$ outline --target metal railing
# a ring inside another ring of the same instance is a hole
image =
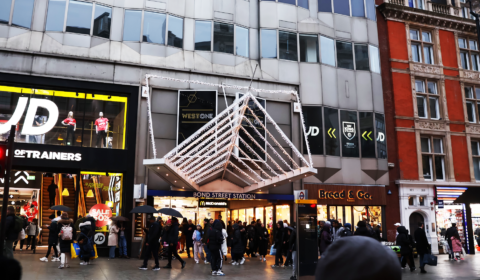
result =
[[[433,12],[443,14],[448,15],[450,14],[450,10],[449,6],[441,4],[435,3],[432,2],[432,10]]]

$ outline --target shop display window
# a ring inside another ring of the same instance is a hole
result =
[[[11,125],[16,125],[16,133],[15,142],[55,145],[121,149],[125,149],[126,118],[127,108],[127,97],[98,93],[69,92],[53,90],[0,86],[0,141],[5,141]]]
[[[254,211],[254,209],[252,208],[248,209],[246,209],[246,221],[248,224],[252,224],[250,223],[255,220]]]
[[[277,205],[276,208],[276,217],[277,221],[281,219],[283,221],[287,220],[289,224],[290,222],[290,206],[288,205]]]
[[[258,221],[259,218],[261,220],[263,224],[265,224],[264,213],[264,208],[262,207],[257,207],[255,210],[255,217]]]
[[[328,220],[327,211],[327,206],[325,205],[317,205],[317,221],[324,221]]]
[[[238,221],[238,216],[239,218],[238,214],[239,216],[239,211],[237,210],[232,210],[232,213],[231,220],[236,221]]]
[[[273,219],[273,207],[271,206],[269,207],[265,207],[266,217],[267,221],[267,225],[266,225],[270,231],[273,227],[274,222]]]
[[[239,212],[239,221],[243,222],[242,223],[246,221],[245,209],[240,209]]]
[[[363,221],[367,219],[367,215],[366,208],[365,206],[353,206],[353,223],[352,227],[356,227],[359,221]],[[352,229],[353,231],[353,228]]]

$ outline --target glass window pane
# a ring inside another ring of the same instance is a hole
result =
[[[468,57],[468,53],[464,52],[460,52],[460,54],[461,64],[463,69],[468,69],[466,70],[470,69],[469,64]]]
[[[343,206],[337,206],[337,221],[343,225],[344,222],[343,217]]]
[[[480,99],[480,88],[476,88],[475,90],[476,94],[476,99]]]
[[[434,145],[433,145],[434,147],[433,152],[438,154],[439,153],[443,153],[443,150],[442,139],[434,138],[433,141]]]
[[[474,157],[473,160],[473,164],[474,174],[476,181],[480,181],[480,158],[476,157]]]
[[[356,70],[370,70],[369,64],[368,51],[368,46],[366,45],[361,45],[355,44],[355,60]]]
[[[419,199],[419,206],[425,206],[425,197],[424,196],[420,196]]]
[[[367,15],[368,19],[375,21],[376,21],[376,13],[375,0],[366,0],[366,5]]]
[[[343,226],[345,223],[349,223],[352,224],[352,211],[351,207],[353,206],[345,206],[345,220]]]
[[[365,221],[367,218],[366,207],[364,206],[353,206],[353,214],[354,224],[352,225],[353,227],[358,226],[358,222],[361,221]],[[352,230],[353,232],[353,229]]]
[[[426,101],[424,96],[417,96],[417,106],[418,116],[421,118],[426,118],[427,116]]]
[[[301,34],[299,35],[300,49],[300,61],[303,62],[314,62],[314,63],[318,62],[318,36],[316,35],[310,35]]]
[[[0,23],[6,23],[8,24],[10,19],[10,15],[12,0],[4,0],[0,1]]]
[[[415,44],[413,44],[411,45],[412,55],[412,60],[415,62],[421,62],[421,56],[419,51],[420,46]]]
[[[422,41],[427,42],[431,42],[431,34],[432,33],[423,31],[422,34]]]
[[[281,220],[280,219],[285,222],[286,220],[289,224],[291,222],[290,219],[290,206],[288,205],[276,205],[276,214],[277,220]]]
[[[379,54],[379,50],[377,47],[370,45],[369,44],[370,56],[370,63],[371,71],[375,73],[380,73],[380,65]]]
[[[298,6],[306,9],[309,9],[309,4],[308,2],[310,1],[306,0],[298,0]]]
[[[376,113],[375,114],[375,122],[376,130],[377,136],[376,134],[377,150],[377,156],[378,158],[387,159],[386,135],[385,120],[384,115]]]
[[[75,1],[70,1],[69,3],[67,19],[66,31],[69,32],[83,34],[90,34],[92,11],[93,5],[90,3]]]
[[[262,55],[261,53],[262,58],[277,58],[277,34],[276,30],[270,30],[262,29],[261,32],[261,49]]]
[[[433,51],[431,46],[424,46],[424,55],[425,63],[429,64],[433,64]]]
[[[466,44],[466,40],[462,38],[459,38],[458,40],[459,48],[467,48]]]
[[[278,0],[279,3],[284,3],[289,4],[296,5],[296,0]]]
[[[14,8],[12,21],[12,25],[20,26],[21,27],[30,28],[31,26],[32,17],[34,5],[34,0],[16,0]],[[3,0],[3,2],[9,1],[11,0]]]
[[[210,21],[196,21],[195,24],[195,50],[207,51],[211,51],[211,42],[212,22]]]
[[[428,89],[428,93],[433,94],[437,94],[437,91],[436,82],[430,82],[430,80],[427,84]]]
[[[320,36],[320,41],[321,47],[320,45],[321,57],[321,62],[328,65],[335,66],[335,53],[334,40],[331,39],[326,37]]]
[[[476,54],[472,54],[471,56],[472,66],[472,70],[477,71],[479,70],[478,63],[478,55]]]
[[[469,101],[467,101],[466,104],[467,114],[469,122],[476,122],[475,107],[473,102]]]
[[[141,23],[142,12],[141,11],[131,10],[125,10],[124,26],[123,35],[123,41],[140,41]]]
[[[214,51],[233,54],[234,52],[234,26],[231,24],[219,23],[215,22],[214,25]]]
[[[66,0],[50,0],[48,6],[48,11],[46,25],[46,31],[58,31],[62,32],[63,31],[64,21],[65,14]],[[0,9],[0,15],[1,13],[1,7]]]
[[[332,12],[332,9],[331,0],[318,0],[318,11],[321,12]]]
[[[350,43],[337,41],[336,43],[337,49],[337,60],[338,66],[339,68],[354,69],[353,60],[353,55],[352,44]]]
[[[472,140],[471,145],[472,155],[478,155],[476,156],[480,155],[479,150],[479,142],[473,141]]]
[[[341,126],[342,134],[341,132],[342,138],[341,136],[342,142],[342,157],[359,157],[358,138],[358,134],[357,111],[341,111]]]
[[[472,99],[473,97],[473,92],[472,87],[464,87],[465,95],[466,98],[468,98]]]
[[[235,26],[236,46],[236,55],[247,57],[249,57],[249,29],[238,26]]]
[[[432,178],[431,158],[431,156],[427,156],[425,155],[423,156],[422,156],[423,174],[424,179],[428,180],[432,180],[433,176]]]
[[[409,196],[408,198],[409,204],[410,206],[414,206],[415,204],[415,196]]]
[[[303,106],[302,108],[304,116],[306,131],[307,129],[307,135],[311,154],[319,155],[323,155],[323,134],[322,111],[322,107],[318,106]],[[305,141],[304,140],[303,150],[305,155],[308,153]]]
[[[324,107],[324,114],[325,136],[325,149],[326,155],[340,156],[340,140],[339,142],[341,132],[339,129],[338,110],[330,108]]]
[[[180,48],[183,48],[183,19],[169,15],[168,30],[168,45]]]
[[[165,44],[166,19],[166,15],[164,14],[149,12],[144,13],[143,36],[143,42],[147,42],[159,44]]]
[[[317,220],[318,222],[322,221],[324,222],[328,220],[327,211],[327,206],[325,205],[317,205]],[[318,231],[317,234],[319,234]]]
[[[280,59],[290,60],[294,61],[298,61],[297,40],[297,34],[295,33],[286,32],[282,31],[279,31],[279,53]]]
[[[430,97],[429,99],[430,113],[430,117],[433,119],[438,119],[439,117],[439,112],[438,107],[439,109],[438,102],[438,98],[434,97]]]
[[[361,147],[362,154],[362,158],[375,158],[376,154],[374,137],[375,137],[373,124],[373,113],[369,112],[359,112],[360,123]]]
[[[444,180],[444,160],[442,156],[436,156],[435,159],[435,172],[436,180]]]
[[[415,83],[415,87],[417,92],[421,92],[424,93],[425,91],[424,85],[424,81],[420,80],[416,80]]]
[[[477,42],[474,40],[469,40],[469,46],[471,50],[477,50]]]
[[[410,32],[410,39],[413,40],[419,40],[419,32],[417,30],[411,29]]]
[[[351,0],[352,10],[352,16],[359,17],[365,17],[365,13],[364,0]]]
[[[336,220],[337,218],[336,206],[330,206],[329,209],[330,215],[330,219]]]
[[[426,153],[430,153],[430,139],[428,138],[421,138],[421,151]]]
[[[345,15],[350,16],[350,13],[349,0],[334,0],[334,13],[341,14]]]
[[[94,23],[93,34],[95,36],[103,37],[108,39],[110,36],[110,29],[111,23],[112,9],[109,7],[102,6],[97,4],[95,7]]]

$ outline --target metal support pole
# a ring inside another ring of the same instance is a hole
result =
[[[7,212],[8,203],[11,172],[12,165],[14,152],[14,147],[15,127],[16,126],[12,125],[9,136],[8,141],[8,151],[6,169],[4,188],[3,195],[3,200],[1,217],[0,230],[0,256],[3,256],[4,243],[6,230],[5,227]]]

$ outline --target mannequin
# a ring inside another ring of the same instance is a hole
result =
[[[65,145],[74,145],[75,137],[76,124],[76,120],[73,117],[73,113],[71,110],[68,114],[68,117],[64,120],[62,121],[62,125],[67,126],[67,135],[65,139]],[[71,141],[69,141],[69,137],[71,137]]]
[[[96,141],[96,147],[102,147],[107,148],[106,141],[106,137],[108,133],[108,120],[107,118],[103,118],[103,112],[99,112],[99,117],[95,122],[96,132],[97,136]],[[101,141],[101,145],[99,145],[100,143]]]

